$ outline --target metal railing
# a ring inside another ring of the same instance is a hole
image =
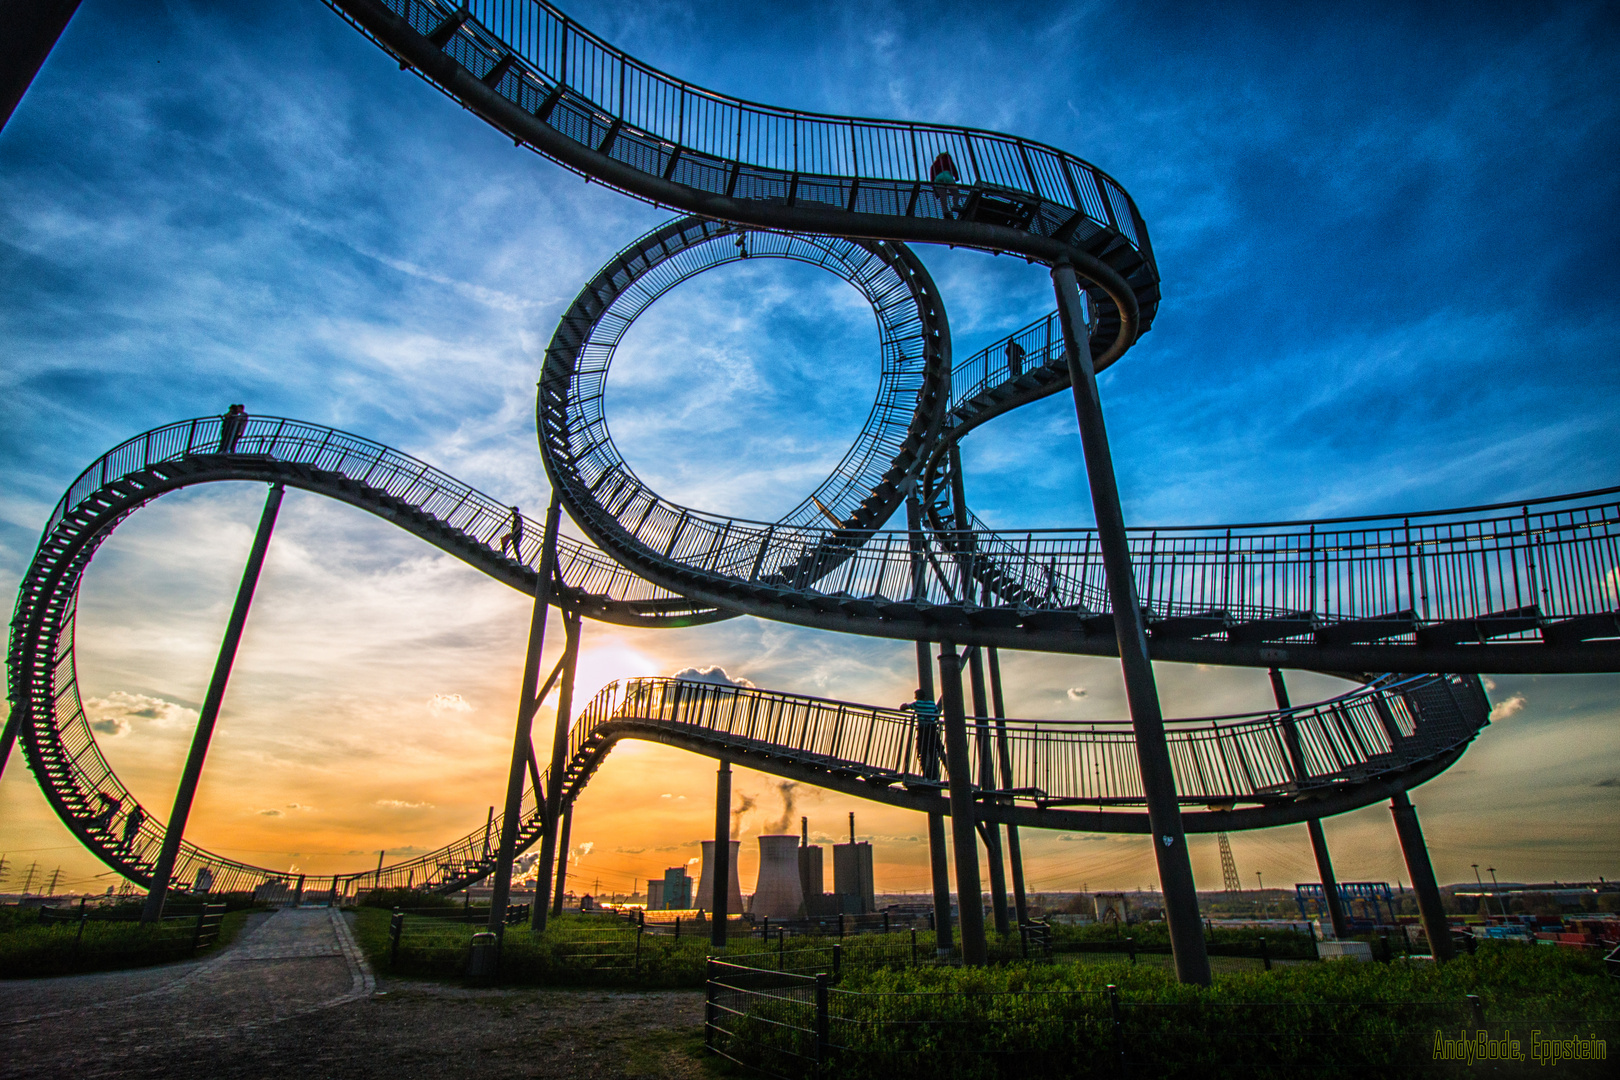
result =
[[[1405,620],[1411,627],[1379,636],[1408,642],[1421,626],[1457,620],[1528,617],[1529,624],[1493,637],[1537,640],[1542,621],[1608,613],[1620,609],[1620,505],[1611,489],[1467,510],[1256,525],[1132,528],[1129,539],[1139,596],[1151,619],[1206,615],[1219,624],[1205,633],[1224,632],[1233,624],[1285,618],[1301,625],[1277,638],[1310,637],[1323,624],[1361,620]],[[622,505],[583,507],[605,545],[633,565],[700,572],[720,586],[768,586],[792,593],[883,603],[913,602],[911,551],[907,532],[856,530],[744,521],[682,507],[639,487]],[[1104,569],[1095,529],[943,530],[930,534],[927,550],[937,571],[929,576],[920,599],[931,605],[957,605],[980,594],[973,567],[955,558],[964,549],[994,554],[990,602],[1035,611],[1097,613],[1106,595]]]
[[[1167,736],[1181,802],[1194,805],[1290,798],[1303,791],[1357,782],[1439,757],[1469,742],[1488,722],[1489,704],[1472,676],[1427,675],[1385,681],[1315,705],[1255,714],[1167,721]],[[746,688],[653,677],[609,684],[583,709],[570,737],[575,762],[589,760],[605,725],[631,720],[676,728],[732,748],[757,747],[796,757],[807,765],[851,771],[893,783],[934,787],[924,760],[938,754],[943,735],[933,724],[920,726],[911,712]],[[989,752],[1002,793],[1039,805],[1135,806],[1143,802],[1134,735],[1129,721],[1072,723],[971,718],[970,776],[979,777],[979,756]]]
[[[492,561],[512,553],[511,562],[531,570],[538,564],[543,534],[542,523],[525,515],[515,544],[503,548],[501,540],[512,532],[512,510],[492,497],[414,457],[364,437],[328,427],[280,417],[250,416],[231,445],[233,455],[253,455],[339,474],[378,494],[402,501],[484,549]],[[68,516],[109,484],[154,466],[225,451],[222,417],[206,417],[165,425],[124,442],[91,465],[72,483],[51,514],[43,533],[46,538]],[[564,585],[581,593],[614,597],[623,601],[680,601],[679,595],[653,585],[586,543],[559,535],[558,566]]]
[[[954,427],[967,418],[971,402],[980,395],[1015,384],[1043,368],[1049,368],[1061,373],[1059,388],[1067,385],[1068,375],[1064,340],[1056,311],[1007,335],[953,364],[949,410],[955,423],[948,423],[946,427]],[[1082,293],[1082,299],[1088,331],[1095,329],[1098,312],[1089,295]]]
[[[810,205],[884,216],[947,219],[972,214],[974,194],[997,196],[998,219],[1040,235],[1116,232],[1153,265],[1146,229],[1131,198],[1113,178],[1078,157],[1030,140],[966,127],[821,114],[769,106],[706,90],[640,62],[595,35],[543,0],[471,0],[464,25],[449,21],[457,15],[454,5],[436,0],[383,0],[386,6],[431,40],[437,31],[445,52],[501,96],[567,137],[638,171],[710,194],[790,205]],[[945,180],[933,170],[940,154],[948,155],[955,175]],[[341,13],[342,0],[328,0]]]

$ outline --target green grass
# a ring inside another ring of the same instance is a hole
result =
[[[537,941],[525,926],[508,927],[502,945],[501,982],[515,984],[608,986],[651,989],[703,986],[706,958],[714,952],[705,933],[680,937],[645,934],[637,957],[634,930],[621,920],[608,916],[567,915],[549,920],[546,933]],[[391,961],[388,934],[389,911],[364,906],[358,910],[357,939],[378,971],[417,977],[456,979],[465,974],[472,935],[485,927],[476,908],[472,923],[409,912],[397,959]],[[733,934],[723,958],[733,962],[803,973],[834,971],[833,945],[841,945],[843,971],[911,966],[913,954],[909,932],[831,937],[789,937],[784,948],[776,940]],[[1091,967],[1123,961],[1127,942],[1091,928],[1079,927],[1054,935],[1054,964]],[[1259,970],[1258,945],[1240,932],[1218,931],[1212,964],[1218,972]],[[1138,966],[1169,970],[1168,939],[1155,939],[1151,923],[1139,943]],[[1016,933],[997,940],[992,932],[991,957],[1001,963],[1020,962],[1020,943]],[[932,961],[935,949],[933,932],[918,931],[915,954],[924,965]],[[1268,939],[1268,949],[1278,962],[1302,952],[1297,943]],[[459,916],[460,905],[447,905],[445,915]]]
[[[210,955],[229,944],[239,933],[250,912],[241,910],[225,914],[216,943],[193,953],[191,948],[194,920],[188,917],[167,920],[157,927],[132,921],[88,920],[81,936],[77,923],[40,924],[36,910],[7,909],[0,913],[0,978],[32,978],[150,966]]]
[[[610,916],[566,915],[549,920],[546,932],[537,939],[525,925],[507,928],[502,945],[501,982],[514,984],[608,986],[645,989],[698,988],[705,983],[707,957],[714,952],[707,935],[673,936],[642,934],[638,954],[634,929]],[[484,926],[408,913],[397,960],[390,960],[389,911],[364,906],[357,911],[356,938],[378,972],[430,978],[460,978],[465,972],[472,935]],[[792,971],[832,971],[834,937],[789,938],[780,950],[777,941],[734,935],[724,957],[731,961]],[[851,936],[842,941],[843,966],[850,968],[909,963],[912,954],[909,934]],[[934,954],[933,934],[918,932],[917,954],[925,960]]]
[[[979,969],[932,965],[933,935],[919,932],[914,968],[909,934],[851,936],[841,942],[841,977],[832,992],[828,1075],[889,1080],[896,1076],[1044,1078],[1118,1075],[1119,1055],[1132,1075],[1285,1077],[1327,1065],[1381,1075],[1432,1074],[1434,1037],[1474,1031],[1469,994],[1480,997],[1492,1038],[1509,1031],[1528,1046],[1529,1031],[1620,1039],[1620,981],[1606,978],[1596,958],[1549,947],[1491,944],[1446,965],[1399,959],[1392,963],[1311,963],[1284,959],[1296,944],[1267,934],[1268,951],[1279,962],[1267,973],[1257,959],[1216,955],[1214,985],[1205,989],[1176,983],[1170,957],[1144,951],[1155,946],[1150,927],[1135,964],[1116,951],[1060,952],[1050,961],[1011,960]],[[510,984],[663,988],[702,986],[710,947],[706,937],[642,937],[638,960],[633,930],[607,916],[563,916],[537,939],[524,927],[509,928],[503,942],[501,981]],[[803,1056],[815,1051],[808,1029],[814,1015],[808,983],[773,989],[770,974],[743,977],[775,995],[729,1002],[746,1010],[720,1048],[750,1064],[793,1075],[804,1073]],[[409,916],[397,964],[388,962],[388,911],[361,909],[357,937],[379,972],[461,979],[472,936],[483,925]],[[790,938],[786,949],[754,937],[733,940],[724,959],[758,969],[806,974],[833,971],[832,938]],[[1571,1075],[1604,1075],[1609,1062],[1562,1062]],[[1094,931],[1056,940],[1058,949],[1110,938]],[[1249,950],[1239,933],[1215,942],[1217,952]],[[1018,939],[1001,940],[998,952],[1014,955]],[[1106,987],[1118,990],[1118,1028]],[[1528,1062],[1497,1071],[1500,1076],[1535,1068]]]
[[[1450,963],[1318,964],[1218,975],[1210,988],[1180,985],[1166,968],[1125,962],[1086,964],[1017,964],[985,969],[935,968],[850,971],[832,996],[830,1073],[851,1078],[913,1075],[1026,1078],[1115,1075],[1121,1051],[1132,1073],[1159,1076],[1289,1076],[1327,1064],[1385,1075],[1434,1071],[1433,1039],[1475,1030],[1465,995],[1479,995],[1492,1038],[1508,1030],[1528,1046],[1530,1030],[1620,1038],[1620,982],[1605,977],[1595,959],[1562,949],[1501,945]],[[777,1048],[808,1049],[805,1037],[768,1021],[803,1023],[804,1008],[758,999],[727,1051],[767,1067],[783,1067]],[[1574,1075],[1605,1075],[1612,1063],[1562,1063]],[[1109,1003],[1108,983],[1119,988],[1119,1028]],[[1536,1068],[1528,1061],[1506,1073]]]

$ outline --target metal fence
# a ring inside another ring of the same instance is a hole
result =
[[[6,973],[13,975],[59,974],[66,970],[165,962],[185,958],[213,946],[218,941],[227,904],[199,904],[194,911],[178,912],[173,909],[153,924],[142,921],[138,910],[131,907],[115,910],[92,908],[82,901],[76,908],[37,908],[37,927],[48,936],[44,942],[33,942],[41,957],[51,956],[44,970],[36,970],[25,960],[13,955],[12,959],[24,969]],[[12,924],[14,929],[29,925],[24,921]]]
[[[878,1077],[927,1075],[988,1077],[1293,1076],[1306,1067],[1423,1072],[1477,1067],[1458,1046],[1452,1055],[1446,1043],[1503,1037],[1500,1025],[1492,1027],[1481,998],[1357,1002],[1173,1001],[1161,993],[1135,993],[1112,983],[1101,990],[1050,990],[881,993],[840,990],[831,971],[812,974],[766,971],[711,959],[707,971],[704,1030],[707,1049],[754,1072],[785,1079],[814,1076]],[[1600,1050],[1620,1032],[1620,1020],[1560,1015],[1547,1017],[1545,1039],[1575,1035]]]

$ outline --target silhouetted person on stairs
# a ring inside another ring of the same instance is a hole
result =
[[[1009,340],[1005,351],[1009,378],[1015,379],[1022,375],[1026,352],[1015,340]]]
[[[231,404],[222,419],[219,453],[226,454],[235,453],[238,441],[242,434],[248,419],[244,404]]]
[[[509,532],[502,537],[500,543],[501,550],[503,555],[507,554],[509,548],[514,559],[522,561],[521,546],[524,530],[524,520],[517,506],[512,506],[510,519]]]

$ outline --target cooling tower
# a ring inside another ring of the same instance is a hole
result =
[[[774,918],[793,918],[800,916],[803,906],[803,896],[800,878],[798,853],[799,837],[791,834],[786,835],[760,835],[760,865],[752,909],[753,915]]]
[[[701,870],[694,906],[707,911],[713,911],[712,864],[714,852],[714,840],[701,841]],[[740,841],[732,840],[730,844],[728,901],[727,912],[731,915],[740,915],[743,911],[738,872],[738,858]]]

